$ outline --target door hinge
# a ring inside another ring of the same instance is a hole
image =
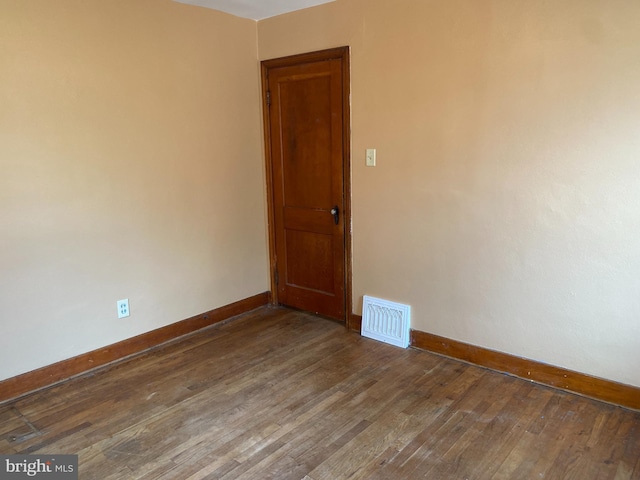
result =
[[[267,90],[266,95],[266,100],[267,106],[270,106],[271,104],[271,95],[270,90]]]
[[[275,285],[278,286],[279,284],[279,273],[277,267],[276,268],[274,274]]]

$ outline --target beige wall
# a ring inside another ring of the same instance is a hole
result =
[[[352,48],[352,95],[354,310],[359,313],[363,293],[412,304],[414,328],[640,387],[640,3],[635,0],[572,0],[559,2],[518,0],[339,0],[334,3],[262,21],[258,24],[259,56],[263,59],[343,45]],[[378,148],[378,167],[364,167],[364,148]]]
[[[0,380],[112,343],[267,290],[269,285],[265,231],[262,144],[255,22],[165,0],[0,0]],[[116,300],[129,297],[132,317],[117,320]]]

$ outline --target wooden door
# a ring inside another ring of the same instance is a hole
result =
[[[349,222],[347,157],[348,147],[348,96],[346,49],[334,50],[263,62],[263,85],[265,89],[265,114],[268,169],[270,174],[271,230],[272,260],[274,295],[278,303],[344,320],[346,315],[347,293],[347,234]]]

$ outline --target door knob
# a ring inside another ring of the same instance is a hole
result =
[[[334,218],[334,222],[337,226],[339,223],[339,208],[338,206],[334,206],[331,210],[330,212],[333,216]]]

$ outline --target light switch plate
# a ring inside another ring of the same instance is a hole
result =
[[[366,166],[371,167],[375,167],[376,165],[376,149],[367,149],[366,152]]]

